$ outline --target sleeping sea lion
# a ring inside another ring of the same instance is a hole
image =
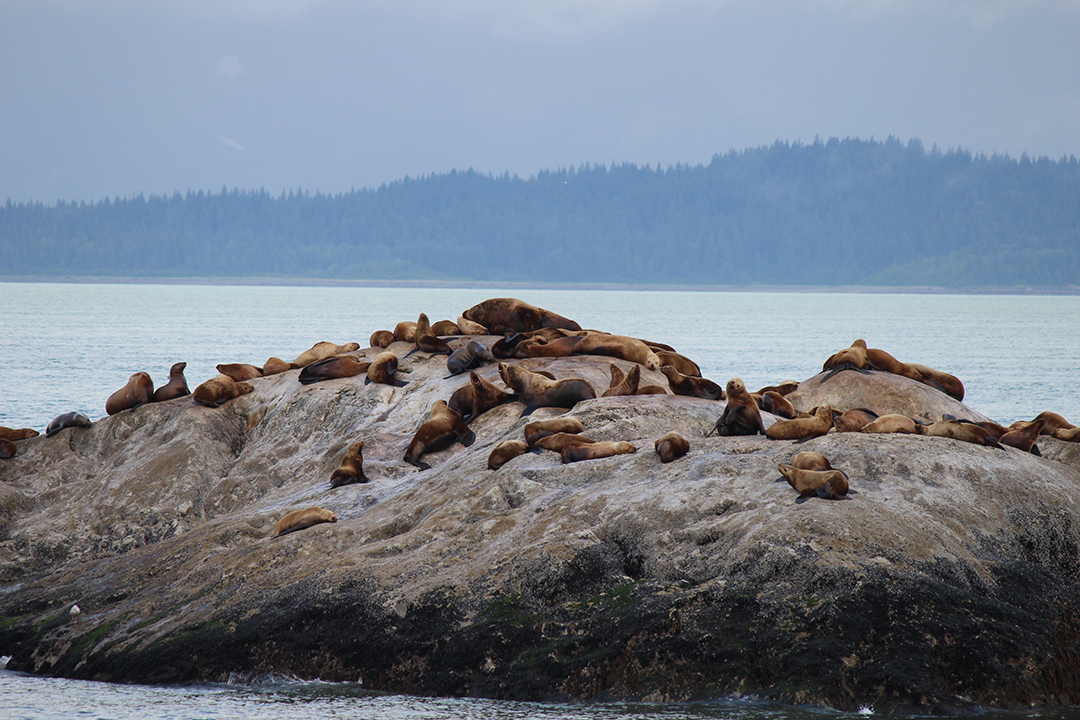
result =
[[[448,320],[440,320],[430,326],[432,331],[436,336],[457,336],[462,334],[461,331],[455,322]]]
[[[589,333],[580,339],[573,349],[573,355],[599,355],[618,358],[643,365],[647,368],[654,370],[660,368],[660,360],[657,354],[641,340],[627,336],[602,333]]]
[[[398,358],[392,351],[386,351],[379,354],[374,358],[366,369],[367,377],[365,381],[365,385],[373,382],[391,385],[397,387],[402,387],[409,383],[396,377],[396,373],[398,369]]]
[[[592,444],[597,442],[581,434],[560,432],[541,437],[535,440],[534,447],[541,448],[561,453],[566,446],[574,444]]]
[[[82,412],[72,411],[58,416],[49,423],[46,429],[46,437],[51,437],[58,433],[63,429],[70,427],[90,427],[92,423],[89,417]]]
[[[1052,437],[1067,442],[1080,442],[1080,427],[1075,427],[1073,428],[1062,428],[1054,431]]]
[[[199,385],[192,394],[193,401],[198,404],[210,407],[219,407],[226,402],[242,395],[250,393],[254,390],[254,386],[247,382],[236,382],[226,375],[222,374]]]
[[[529,415],[538,407],[556,407],[571,408],[582,400],[595,399],[596,392],[588,382],[580,378],[570,378],[554,381],[538,373],[530,371],[522,367],[505,363],[498,363],[499,372],[505,384],[518,394],[520,400],[526,405],[521,417]]]
[[[915,424],[916,434],[927,436],[950,438],[979,445],[995,447],[1002,449],[1000,443],[985,429],[973,423],[960,422],[956,419],[943,419],[929,425]]]
[[[313,362],[303,368],[298,375],[298,379],[301,384],[307,385],[326,380],[352,377],[366,373],[373,362],[353,355],[340,355]]]
[[[1053,435],[1058,429],[1071,429],[1075,427],[1062,416],[1056,413],[1049,411],[1042,411],[1033,421],[1043,420],[1044,424],[1040,434],[1045,435]]]
[[[514,345],[512,356],[521,359],[535,357],[568,357],[575,354],[575,350],[584,336],[566,336],[549,340],[541,337],[527,338]]]
[[[181,397],[185,397],[190,394],[184,373],[186,366],[186,362],[179,362],[171,366],[167,383],[156,389],[152,394],[151,402],[162,402]]]
[[[792,458],[790,465],[802,470],[812,470],[825,471],[833,469],[828,459],[822,453],[811,451],[801,451]]]
[[[237,382],[242,382],[263,377],[263,369],[253,365],[244,363],[231,363],[229,364],[218,364],[216,367],[219,373],[228,376]]]
[[[302,368],[311,363],[332,356],[354,351],[359,349],[359,344],[355,342],[350,342],[343,345],[339,345],[326,341],[322,341],[315,344],[308,350],[300,354],[292,363],[298,368]]]
[[[667,378],[669,386],[672,392],[677,395],[696,397],[713,400],[725,400],[724,390],[713,381],[700,377],[685,375],[672,366],[664,366],[659,369]]]
[[[513,439],[504,441],[500,443],[493,449],[488,458],[487,465],[489,469],[495,470],[500,468],[510,460],[527,452],[531,452],[529,446],[522,440]],[[540,452],[536,448],[533,452]]]
[[[604,441],[586,444],[577,443],[566,445],[561,452],[561,459],[563,463],[567,463],[593,459],[605,458],[620,454],[629,454],[636,453],[636,448],[632,443],[624,441]]]
[[[533,447],[538,440],[546,436],[558,433],[568,433],[577,434],[585,432],[581,419],[575,416],[561,416],[544,420],[531,422],[524,427],[524,434],[525,440],[529,447]]]
[[[487,328],[479,323],[469,320],[459,316],[455,322],[459,330],[459,334],[472,335],[488,335],[489,333]]]
[[[345,485],[357,483],[369,483],[369,478],[364,474],[363,467],[362,449],[365,444],[361,441],[356,441],[349,447],[338,468],[333,471],[330,480],[330,487],[334,488]]]
[[[15,429],[4,427],[0,427],[0,440],[15,441],[31,438],[39,435],[39,431],[29,428]]]
[[[705,436],[710,436],[714,432],[721,436],[735,436],[767,434],[757,404],[746,390],[744,383],[740,378],[733,378],[727,383],[726,390],[727,404],[714,426]]]
[[[281,373],[296,368],[295,364],[287,362],[277,357],[271,356],[264,364],[263,369],[263,376],[269,376]]]
[[[655,350],[661,366],[670,366],[674,367],[682,374],[694,377],[701,377],[701,371],[699,366],[695,362],[684,356],[676,352],[668,350]]]
[[[288,513],[275,524],[273,537],[278,537],[285,534],[308,528],[321,523],[337,523],[337,514],[323,508],[314,506],[306,509]]]
[[[827,373],[821,382],[826,382],[838,373],[844,370],[854,370],[865,374],[869,373],[869,362],[866,351],[867,349],[865,341],[858,338],[851,346],[840,351],[829,357],[823,365],[822,371]]]
[[[908,363],[910,367],[916,370],[923,378],[922,382],[941,391],[957,400],[962,402],[965,392],[963,384],[957,377],[922,364]]]
[[[888,414],[877,418],[866,424],[860,428],[859,432],[870,434],[881,433],[892,433],[917,434],[917,425],[913,418],[899,414]]]
[[[467,370],[472,370],[488,363],[492,363],[496,360],[485,343],[476,340],[471,340],[465,345],[452,352],[447,360],[447,368],[451,377]]]
[[[416,323],[411,321],[403,321],[396,324],[393,334],[396,341],[415,342]]]
[[[916,369],[909,365],[898,360],[886,351],[875,348],[866,348],[866,354],[867,360],[871,367],[878,370],[902,376],[919,382],[923,382],[923,377]]]
[[[13,441],[5,439],[0,439],[0,459],[9,459],[15,457],[17,454],[18,449],[16,443]]]
[[[373,348],[377,347],[382,348],[386,348],[396,339],[394,333],[387,330],[378,330],[373,332],[369,339],[369,346]]]
[[[149,374],[144,372],[136,372],[130,376],[124,387],[112,393],[106,401],[105,408],[108,415],[113,415],[124,410],[131,409],[150,402],[154,392],[153,381]]]
[[[849,488],[848,477],[840,470],[803,470],[791,465],[781,464],[779,468],[781,474],[793,488],[797,490],[801,499],[817,496],[827,499],[840,499],[847,495]]]
[[[609,388],[602,393],[601,397],[636,395],[640,384],[640,374],[641,366],[636,364],[625,374],[615,364],[610,364],[610,370],[611,380]]]
[[[762,388],[754,394],[762,396],[768,392],[776,392],[785,397],[798,389],[799,383],[793,380],[786,380],[775,386],[767,386]]]
[[[642,385],[644,386],[639,385],[636,395],[666,395],[671,394],[668,390],[662,386],[654,384]]]
[[[790,402],[782,395],[778,392],[770,390],[764,393],[760,405],[761,409],[767,412],[780,417],[788,419],[792,419],[798,416],[798,413]]]
[[[834,417],[834,426],[837,432],[856,432],[879,417],[877,413],[865,408],[854,408],[845,411],[838,417]]]
[[[470,422],[483,413],[502,404],[516,400],[517,396],[513,393],[508,393],[472,371],[469,378],[469,382],[454,392],[447,404],[450,408],[459,413],[466,422]]]
[[[662,463],[668,463],[686,455],[689,449],[689,444],[685,437],[677,432],[672,431],[657,439],[654,444],[654,449]]]
[[[833,427],[833,416],[831,408],[827,405],[818,406],[816,413],[811,418],[799,418],[787,420],[781,420],[774,423],[766,430],[766,436],[771,439],[788,440],[803,440],[824,435]]]
[[[581,330],[580,326],[575,322],[557,314],[513,298],[492,298],[477,304],[462,313],[463,318],[478,323],[486,328],[490,334],[503,335],[510,333],[526,332],[542,328],[562,328],[572,330]]]
[[[409,463],[423,470],[430,469],[429,465],[419,459],[426,453],[444,448],[456,438],[464,446],[469,447],[475,440],[475,434],[467,426],[459,413],[449,408],[445,401],[439,400],[434,403],[430,412],[430,419],[421,424],[410,443],[404,458]]]

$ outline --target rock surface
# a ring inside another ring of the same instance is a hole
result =
[[[401,459],[430,406],[469,381],[467,374],[446,379],[445,357],[417,353],[401,363],[402,388],[363,383],[363,376],[302,386],[295,370],[251,381],[256,390],[213,410],[184,398],[125,411],[84,428],[20,442],[18,457],[0,463],[0,654],[11,655],[10,669],[111,681],[190,682],[285,673],[395,692],[515,698],[691,700],[741,694],[854,710],[948,712],[978,704],[1000,706],[1080,702],[1080,463],[1076,446],[1043,437],[1044,457],[930,437],[833,433],[799,444],[756,437],[705,437],[725,403],[671,395],[597,398],[571,409],[594,440],[630,440],[638,453],[563,465],[556,453],[524,454],[493,472],[485,464],[493,446],[521,436],[526,422],[563,413],[549,408],[522,419],[520,402],[500,406],[471,422],[477,440],[424,456],[433,469],[421,472]],[[820,451],[849,476],[853,492],[846,500],[800,502],[776,469],[800,450]],[[872,376],[842,372],[824,386],[804,382],[793,401],[855,408],[886,396]],[[514,361],[607,388],[611,358],[572,357]],[[271,539],[274,523],[287,512],[314,505],[335,511],[339,521]],[[931,388],[899,385],[909,415],[971,410]],[[349,444],[364,440],[364,468],[372,482],[329,489],[329,479]],[[666,465],[653,452],[653,440],[674,429],[691,441],[689,454]],[[661,373],[642,369],[641,384],[667,384]],[[501,387],[495,365],[477,371]],[[389,348],[403,358],[413,345],[397,342]],[[67,612],[75,602],[83,612],[76,623]]]

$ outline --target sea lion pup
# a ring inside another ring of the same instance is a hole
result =
[[[1045,420],[1039,419],[1024,428],[1010,431],[998,438],[998,442],[1002,445],[1007,445],[1041,457],[1041,453],[1037,445],[1035,444],[1045,425]]]
[[[264,364],[263,369],[263,376],[270,376],[282,373],[292,369],[297,369],[293,363],[287,362],[277,357],[271,356]]]
[[[1067,442],[1080,442],[1080,427],[1075,427],[1073,428],[1062,428],[1054,431],[1052,437]]]
[[[395,327],[393,333],[395,340],[406,342],[415,342],[416,327],[416,323],[411,321],[400,321]]]
[[[962,402],[965,392],[963,384],[957,377],[922,364],[908,363],[910,367],[916,370],[923,377],[922,382],[941,391],[957,400]]]
[[[991,436],[987,430],[973,423],[961,422],[956,419],[943,419],[929,425],[915,424],[916,434],[934,437],[941,437],[954,439],[979,445],[995,447],[1003,449],[997,440]]]
[[[155,390],[151,397],[151,402],[161,402],[191,395],[184,374],[186,367],[186,362],[180,362],[172,365],[169,372],[169,380],[163,385]]]
[[[510,460],[527,452],[540,453],[539,448],[532,449],[522,440],[513,439],[504,441],[495,446],[489,456],[487,463],[487,467],[493,470],[497,470]]]
[[[765,411],[783,418],[792,419],[798,416],[798,413],[790,402],[782,395],[778,392],[774,391],[768,391],[762,395],[762,400],[760,407]]]
[[[816,412],[811,418],[799,418],[788,420],[781,420],[774,423],[764,432],[769,439],[788,440],[803,440],[824,435],[833,427],[833,414],[830,406],[824,405],[818,407]]]
[[[1070,423],[1061,415],[1050,411],[1044,411],[1034,418],[1033,422],[1042,420],[1044,423],[1041,433],[1043,435],[1053,435],[1058,429],[1074,429],[1076,426]]]
[[[357,483],[367,483],[371,480],[364,474],[362,452],[364,444],[362,441],[355,441],[347,450],[338,468],[333,471],[330,480],[331,489],[341,486]]]
[[[689,442],[678,432],[672,431],[657,439],[654,444],[654,449],[662,463],[668,463],[686,455],[689,449]]]
[[[915,434],[918,432],[914,419],[900,414],[888,414],[877,418],[872,421],[867,423],[860,428],[859,432],[871,434],[878,433],[894,433]]]
[[[452,354],[452,350],[449,345],[432,331],[428,318],[425,313],[420,313],[414,333],[415,349],[406,354],[405,358],[418,351],[422,351],[431,354],[444,354],[448,355]]]
[[[216,367],[219,373],[228,376],[237,382],[242,382],[257,378],[263,377],[263,369],[250,364],[242,363],[231,363],[229,364],[218,364]]]
[[[332,356],[354,351],[359,349],[359,344],[355,342],[350,342],[343,345],[339,345],[326,341],[322,341],[315,344],[308,350],[300,354],[292,363],[298,368],[302,368],[311,363]]]
[[[46,429],[46,437],[51,437],[58,433],[63,429],[70,427],[90,427],[92,423],[89,417],[82,412],[72,411],[58,416],[49,423]]]
[[[508,393],[472,371],[469,378],[469,382],[456,390],[451,396],[448,402],[448,407],[459,413],[466,422],[470,422],[483,413],[493,408],[518,399],[515,393]]]
[[[0,439],[0,459],[9,459],[15,457],[17,454],[17,447],[16,443],[10,440]]]
[[[878,414],[866,408],[852,408],[841,413],[838,417],[834,417],[834,426],[837,432],[858,432],[865,426],[879,418]]]
[[[696,397],[713,400],[725,400],[724,390],[716,383],[708,379],[686,375],[680,372],[674,366],[664,366],[659,369],[667,377],[670,390],[677,395]]]
[[[869,373],[869,362],[866,351],[867,349],[865,341],[858,338],[852,345],[830,356],[825,362],[822,369],[827,374],[820,382],[826,382],[838,373],[844,370],[854,370],[865,374]]]
[[[610,368],[611,380],[609,388],[602,393],[601,397],[636,395],[640,384],[640,370],[641,366],[636,364],[625,374],[615,364],[610,364]]]
[[[465,345],[452,352],[447,360],[447,368],[450,373],[449,377],[480,367],[486,363],[495,363],[495,358],[486,344],[477,340],[471,340]]]
[[[580,378],[567,378],[555,381],[537,372],[532,372],[522,367],[499,362],[498,369],[503,382],[516,393],[525,406],[521,414],[522,417],[529,415],[538,407],[556,407],[571,408],[582,400],[595,399],[596,393],[592,386],[586,381]]]
[[[654,350],[659,360],[661,366],[670,366],[675,367],[681,374],[697,377],[701,377],[700,367],[692,360],[676,352],[662,349],[660,350]],[[655,346],[647,343],[651,347]]]
[[[825,471],[833,469],[828,459],[822,453],[811,451],[801,451],[794,456],[789,464],[801,470],[808,470]]]
[[[803,499],[816,496],[827,499],[841,499],[847,495],[849,488],[848,478],[841,470],[804,470],[791,465],[781,464],[778,469],[785,480],[795,489],[799,492],[799,498]]]
[[[369,346],[373,348],[386,348],[393,342],[396,340],[394,333],[387,330],[378,330],[373,332],[369,339]]]
[[[573,355],[599,355],[618,358],[638,363],[652,370],[660,368],[660,360],[657,354],[642,341],[628,336],[597,333],[591,333],[584,336],[573,348]]]
[[[560,453],[562,462],[567,463],[609,457],[620,454],[629,454],[636,453],[636,448],[632,443],[625,441],[603,441],[588,444],[574,443],[566,445]]]
[[[386,351],[377,355],[370,363],[366,369],[367,378],[365,380],[365,385],[373,382],[391,385],[397,387],[402,387],[409,383],[396,377],[399,362],[397,357],[392,351]]]
[[[487,328],[479,323],[469,320],[460,316],[454,321],[459,330],[459,334],[470,335],[488,335],[489,333]]]
[[[4,427],[0,427],[0,440],[15,441],[31,438],[40,435],[37,430],[29,428],[15,429]]]
[[[130,376],[124,387],[112,393],[106,401],[105,408],[108,415],[113,415],[124,410],[131,409],[150,402],[154,392],[153,381],[149,374],[144,372],[136,372]]]
[[[568,357],[575,354],[575,350],[582,340],[582,336],[566,336],[549,340],[542,337],[526,338],[514,346],[512,356],[521,359],[533,357]]]
[[[371,365],[371,361],[352,355],[340,355],[313,362],[302,369],[297,377],[301,384],[307,385],[326,380],[351,377],[366,373]]]
[[[524,428],[525,441],[529,447],[533,447],[540,438],[559,433],[579,434],[584,432],[584,428],[580,418],[573,416],[561,416],[554,418],[528,423]]]
[[[315,506],[306,509],[288,513],[275,524],[273,537],[275,538],[285,534],[305,529],[321,523],[337,523],[337,515],[329,510]]]
[[[715,432],[721,436],[737,436],[762,434],[766,433],[757,404],[746,390],[744,383],[740,378],[733,378],[726,384],[726,394],[727,404],[714,426],[706,435],[706,437]]]
[[[235,382],[229,376],[222,374],[199,385],[192,394],[193,401],[197,404],[216,408],[230,400],[253,391],[255,387],[247,382]]]
[[[490,334],[501,335],[536,330],[542,328],[560,328],[578,331],[582,329],[577,323],[553,312],[534,306],[514,298],[492,298],[477,304],[462,313],[462,318],[478,323],[486,328]]]
[[[440,320],[430,326],[432,331],[436,336],[457,336],[462,334],[460,329],[455,322],[448,320]]]
[[[430,419],[421,424],[410,443],[404,457],[405,461],[423,470],[430,469],[430,465],[419,460],[425,453],[443,448],[456,438],[463,445],[468,447],[475,441],[475,435],[462,418],[460,414],[449,408],[445,401],[439,400],[434,403],[430,412]]]

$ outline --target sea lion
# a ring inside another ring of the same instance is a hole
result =
[[[529,339],[522,333],[515,333],[499,339],[491,346],[491,352],[495,358],[504,359],[514,358],[517,345]]]
[[[965,392],[963,384],[957,377],[922,364],[908,363],[910,367],[916,370],[923,378],[922,382],[941,391],[957,400],[962,402]]]
[[[263,369],[250,364],[242,363],[231,363],[229,364],[218,364],[216,367],[219,373],[228,376],[237,382],[242,382],[263,377]]]
[[[714,432],[721,436],[734,436],[767,434],[757,404],[746,390],[744,383],[740,378],[733,378],[726,384],[726,394],[727,404],[714,426],[705,436],[710,436]]]
[[[1024,428],[1010,431],[998,438],[998,442],[1002,445],[1007,445],[1041,457],[1041,453],[1037,445],[1035,444],[1046,423],[1045,419],[1038,419]]]
[[[1049,411],[1042,411],[1032,422],[1042,420],[1044,423],[1041,433],[1043,435],[1053,435],[1058,429],[1072,429],[1076,426],[1067,421],[1064,417],[1056,413]]]
[[[500,335],[530,331],[542,328],[561,328],[578,331],[582,329],[577,323],[553,312],[534,306],[514,298],[492,298],[477,304],[462,313],[462,318],[478,323],[486,328],[490,334]]]
[[[310,349],[300,354],[292,363],[298,368],[302,368],[311,363],[332,356],[354,351],[359,349],[359,344],[355,342],[350,342],[343,345],[339,345],[326,341],[322,341],[314,344]]]
[[[788,419],[792,419],[798,416],[798,413],[790,402],[782,395],[778,392],[769,390],[762,395],[761,409],[767,412],[780,417]]]
[[[475,340],[471,340],[465,345],[453,351],[447,359],[447,368],[451,377],[467,370],[472,370],[485,364],[495,362],[495,358],[485,343]]]
[[[888,414],[877,418],[867,423],[860,428],[859,432],[870,434],[881,433],[894,433],[917,434],[917,423],[910,417],[900,414]]]
[[[0,439],[0,459],[9,459],[15,457],[18,451],[16,443],[10,440],[4,439]]]
[[[510,460],[527,452],[531,452],[529,446],[522,440],[513,439],[504,441],[500,443],[493,449],[488,458],[487,465],[489,469],[495,470],[500,468]],[[536,448],[533,452],[540,452]]]
[[[374,358],[366,369],[367,377],[365,381],[365,385],[373,382],[391,385],[397,387],[402,387],[409,383],[396,377],[396,373],[398,369],[398,359],[394,352],[386,351],[379,354]]]
[[[789,440],[796,440],[807,439],[824,435],[833,427],[833,416],[831,408],[827,404],[818,407],[813,417],[777,421],[768,428],[765,433],[770,439]]]
[[[840,499],[847,495],[849,488],[848,477],[840,470],[803,470],[792,465],[780,464],[779,469],[781,474],[793,488],[797,490],[801,499],[817,496],[827,499]]]
[[[877,413],[865,408],[853,408],[843,412],[839,417],[834,417],[834,426],[837,432],[856,432],[879,417]]]
[[[549,340],[541,337],[528,338],[514,345],[512,356],[520,359],[536,357],[568,357],[575,354],[575,350],[583,338],[582,336],[566,336]]]
[[[455,322],[459,329],[459,334],[472,335],[488,335],[489,333],[487,328],[479,323],[467,319],[459,316]]]
[[[878,370],[902,376],[919,382],[923,382],[923,377],[919,372],[909,365],[898,360],[886,351],[876,348],[866,348],[866,354],[867,360],[871,367]]]
[[[400,321],[395,327],[393,333],[395,340],[406,342],[415,342],[416,323],[411,321]]]
[[[150,375],[145,372],[136,372],[130,376],[124,387],[112,393],[106,401],[105,408],[108,415],[113,415],[124,410],[131,409],[150,402],[154,392],[153,381]]]
[[[676,368],[680,373],[694,377],[701,377],[701,371],[699,366],[692,360],[676,352],[668,350],[655,350],[661,366],[671,366]]]
[[[575,416],[561,416],[554,418],[528,423],[524,428],[524,434],[525,440],[529,447],[533,447],[538,440],[546,436],[558,433],[568,433],[577,434],[585,432],[581,419]]]
[[[664,366],[659,369],[667,377],[670,390],[677,395],[696,397],[713,400],[725,400],[724,390],[716,383],[705,378],[686,375],[680,372],[674,366]]]
[[[450,408],[459,413],[466,422],[470,422],[483,413],[495,407],[517,399],[516,394],[506,392],[489,381],[483,378],[474,371],[470,373],[469,382],[454,392],[447,404]]]
[[[654,384],[647,384],[649,385],[639,386],[636,395],[666,395],[670,394],[668,390],[662,386]]]
[[[459,413],[449,408],[445,401],[439,400],[434,403],[430,412],[430,419],[421,424],[411,441],[404,457],[405,461],[423,470],[430,469],[430,465],[419,460],[423,454],[443,448],[456,438],[462,445],[469,447],[475,439],[475,434],[468,427]]]
[[[255,387],[247,382],[235,382],[229,376],[222,374],[199,385],[192,394],[193,400],[196,404],[212,407],[218,407],[230,400],[253,391]]]
[[[169,372],[169,380],[163,385],[157,388],[153,393],[151,397],[151,402],[162,402],[190,395],[190,391],[186,382],[184,371],[186,368],[186,362],[179,362],[172,365]]]
[[[1057,439],[1068,442],[1080,442],[1080,427],[1076,427],[1072,428],[1062,428],[1055,430],[1052,436]]]
[[[792,458],[790,465],[802,470],[812,470],[825,471],[833,469],[828,459],[822,453],[811,451],[801,451]]]
[[[296,368],[295,364],[287,362],[277,357],[271,357],[263,364],[263,376],[269,376],[282,373]]]
[[[522,367],[505,363],[498,363],[499,372],[505,384],[516,392],[525,406],[521,414],[522,417],[529,415],[538,407],[556,407],[571,408],[582,400],[592,399],[596,397],[595,390],[588,382],[580,378],[570,378],[554,381],[538,373],[530,371]]]
[[[632,443],[624,441],[603,441],[586,444],[579,443],[566,445],[561,452],[561,459],[563,463],[567,463],[593,459],[605,458],[620,454],[629,454],[636,453],[636,448]]]
[[[362,449],[365,444],[361,441],[355,441],[347,450],[338,468],[333,471],[330,480],[330,487],[334,488],[345,485],[357,483],[369,483],[369,478],[364,474],[363,467]]]
[[[432,331],[436,336],[456,336],[461,334],[461,331],[455,322],[448,320],[440,320],[430,326]]]
[[[640,384],[640,374],[641,366],[636,364],[625,374],[615,364],[610,364],[610,368],[611,382],[609,388],[602,393],[601,397],[636,395]]]
[[[338,522],[336,514],[329,510],[315,506],[306,509],[288,513],[275,524],[273,537],[278,537],[282,535],[311,527],[317,524]]]
[[[643,365],[649,369],[655,370],[660,368],[660,360],[657,354],[641,340],[627,336],[602,333],[589,333],[580,339],[573,349],[573,355],[599,355],[618,358]]]
[[[838,373],[844,370],[854,370],[865,374],[869,373],[869,362],[866,351],[867,349],[865,341],[858,338],[851,346],[840,351],[829,357],[823,365],[822,371],[827,373],[821,382],[826,382]]]
[[[373,348],[377,347],[382,348],[386,348],[393,342],[396,340],[394,333],[387,330],[378,330],[373,332],[369,339],[369,346]]]
[[[767,386],[762,388],[755,393],[754,394],[761,396],[768,392],[776,392],[785,397],[798,389],[799,383],[793,380],[786,380],[775,386]]]
[[[301,384],[307,385],[326,380],[352,377],[366,373],[371,365],[372,361],[353,355],[340,355],[313,362],[302,369],[297,377]]]
[[[0,439],[10,441],[16,441],[35,437],[40,434],[37,430],[29,428],[15,429],[4,427],[0,427]]]
[[[92,423],[89,417],[83,413],[74,411],[58,415],[49,423],[46,429],[46,437],[52,437],[63,429],[70,427],[90,427]]]
[[[533,446],[561,453],[566,446],[573,444],[592,444],[597,442],[581,434],[560,432],[537,438]]]
[[[654,449],[662,463],[668,463],[686,455],[689,449],[689,442],[678,432],[672,431],[657,439],[654,444]]]
[[[408,353],[405,357],[407,357],[418,351],[422,351],[431,354],[444,354],[448,355],[452,354],[452,350],[449,345],[432,331],[428,318],[425,313],[420,313],[416,325],[414,333],[414,341],[416,344],[416,348]]]
[[[950,438],[979,445],[995,447],[1002,449],[1000,443],[990,435],[987,430],[973,423],[944,418],[929,425],[915,424],[916,434],[927,436]]]

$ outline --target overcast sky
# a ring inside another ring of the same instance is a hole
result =
[[[1080,0],[354,0],[0,0],[0,200],[56,202],[227,188],[339,192],[457,168],[530,176],[540,170],[591,163],[706,163],[716,154],[784,140],[810,142],[816,137],[919,138],[926,146],[1051,157],[1080,154]]]

